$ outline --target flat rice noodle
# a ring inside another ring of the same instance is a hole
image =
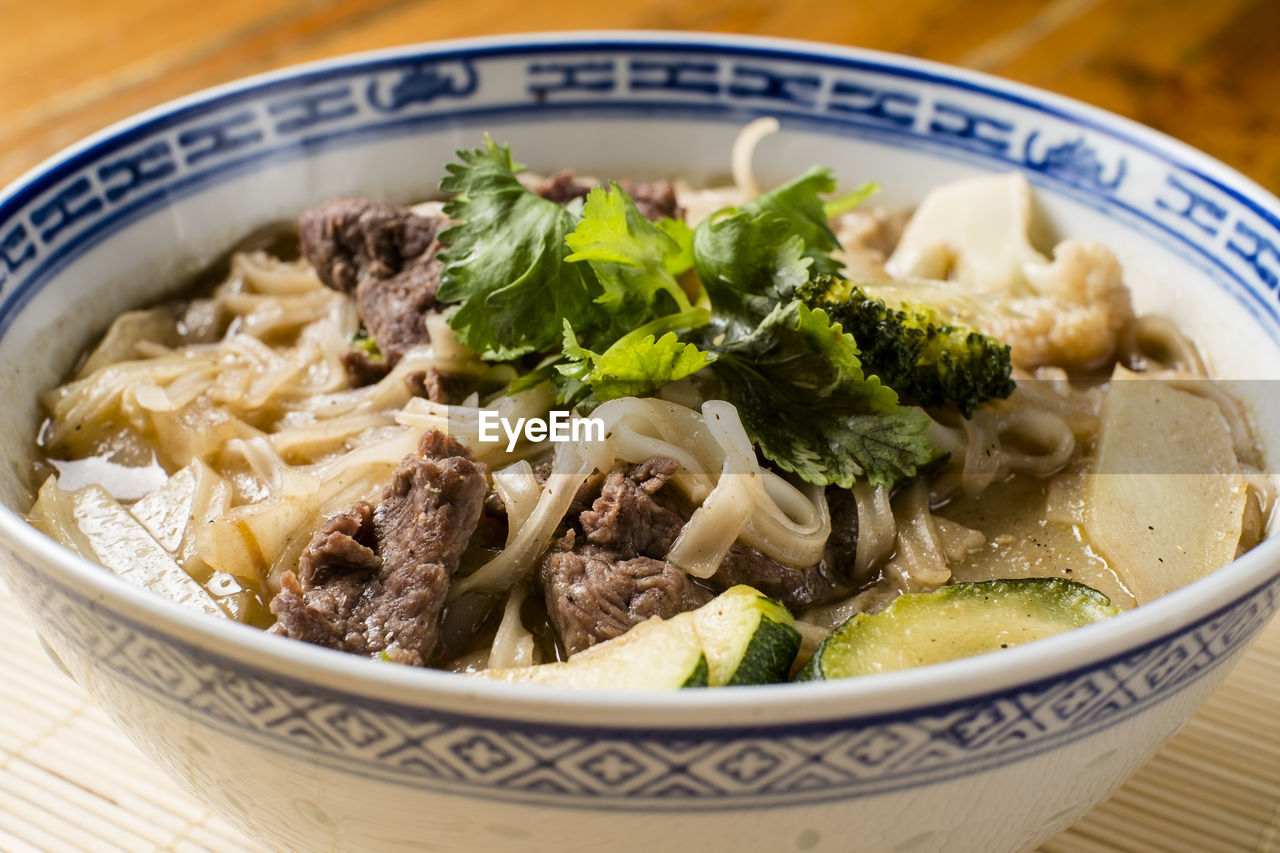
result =
[[[340,457],[312,466],[291,470],[311,478],[319,486],[308,494],[285,495],[235,507],[201,525],[197,532],[197,548],[212,568],[246,581],[270,593],[278,592],[282,572],[296,567],[298,559],[314,533],[327,518],[359,500],[377,501],[396,466],[415,448],[418,436],[407,430],[397,436],[362,447]]]
[[[106,334],[77,372],[77,379],[88,377],[102,367],[137,358],[136,345],[141,341],[157,342],[167,345],[176,343],[179,336],[176,318],[173,311],[164,307],[126,312],[115,319]]]
[[[156,448],[163,453],[165,466],[171,470],[184,468],[194,459],[200,459],[215,465],[225,443],[235,438],[248,439],[263,435],[261,431],[219,407],[211,406],[201,400],[186,407],[170,412],[152,412],[149,419],[157,435]]]

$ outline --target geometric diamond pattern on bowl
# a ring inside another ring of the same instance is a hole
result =
[[[409,787],[468,789],[496,798],[530,803],[586,802],[593,808],[686,808],[794,804],[860,796],[899,785],[927,783],[977,772],[994,760],[1005,760],[1075,740],[1171,695],[1243,646],[1277,608],[1279,579],[1194,628],[1096,668],[1068,675],[1010,694],[979,698],[958,709],[924,709],[891,719],[838,721],[811,730],[691,729],[687,732],[578,730],[436,714],[383,702],[365,709],[357,697],[333,696],[154,636],[143,626],[132,626],[40,578],[29,565],[10,575],[18,595],[41,598],[42,630],[99,651],[99,664],[117,678],[233,729],[240,738],[315,752],[330,765],[357,775],[376,771],[379,777]]]

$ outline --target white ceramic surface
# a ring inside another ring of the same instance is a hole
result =
[[[848,682],[649,695],[547,691],[385,666],[192,615],[79,560],[23,523],[39,391],[64,376],[80,348],[121,309],[154,300],[251,229],[339,193],[408,200],[429,194],[451,154],[489,132],[534,168],[708,180],[723,172],[736,129],[756,115],[778,115],[784,132],[761,143],[756,164],[763,181],[782,180],[817,162],[835,167],[843,183],[878,180],[886,206],[911,204],[938,182],[982,171],[1020,170],[1034,183],[1047,221],[1062,235],[1099,238],[1119,251],[1142,308],[1169,314],[1207,345],[1216,369],[1233,377],[1268,381],[1280,374],[1280,203],[1244,178],[1176,142],[1096,110],[1020,86],[899,57],[787,42],[654,34],[572,34],[437,44],[331,61],[223,87],[156,110],[107,131],[36,169],[0,195],[0,395],[0,450],[11,463],[0,475],[0,545],[9,581],[68,670],[172,776],[270,846],[297,850],[640,851],[682,846],[700,850],[1019,850],[1051,836],[1121,783],[1189,717],[1278,606],[1280,543],[1271,540],[1205,580],[1107,623],[988,657]],[[1240,386],[1260,410],[1268,382]]]

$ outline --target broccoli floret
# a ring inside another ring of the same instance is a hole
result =
[[[909,303],[893,307],[871,296],[853,282],[825,274],[801,286],[797,294],[808,307],[824,309],[858,344],[865,373],[876,375],[886,385],[896,390],[903,401],[926,407],[939,407],[953,402],[965,417],[970,417],[977,406],[990,399],[1008,397],[1012,390],[1010,347],[965,325],[951,322],[928,305]]]

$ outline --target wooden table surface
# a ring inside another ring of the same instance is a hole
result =
[[[81,137],[144,108],[205,87],[302,61],[410,42],[523,31],[620,28],[717,31],[812,39],[898,52],[986,71],[1083,100],[1140,121],[1202,149],[1280,194],[1280,3],[1275,0],[1069,0],[966,3],[957,0],[636,0],[632,2],[484,0],[0,0],[0,186]],[[1133,850],[1258,851],[1280,847],[1280,625],[1276,622],[1200,715],[1129,785],[1045,849],[1058,850]],[[99,746],[117,737],[83,701],[73,685],[31,653],[29,628],[15,624],[18,645],[0,648],[0,702],[0,849],[237,849],[242,842],[215,818],[182,799],[137,799],[136,781],[153,773],[127,744],[111,744],[112,765],[77,761],[74,750],[54,750],[56,770],[32,751],[38,746],[20,721],[33,714],[68,738],[79,734]],[[21,622],[7,597],[0,591],[0,621]],[[176,829],[158,830],[168,813],[184,813]],[[95,830],[68,825],[92,812]],[[5,653],[25,658],[16,669]]]
[[[1065,94],[1136,119],[1202,149],[1237,168],[1275,192],[1280,189],[1280,49],[1280,4],[1272,0],[1063,0],[966,3],[961,0],[569,0],[542,3],[523,0],[125,0],[0,0],[0,185],[62,147],[114,121],[177,96],[243,76],[307,60],[416,41],[538,30],[629,28],[719,31],[811,39],[899,52],[982,70]]]

